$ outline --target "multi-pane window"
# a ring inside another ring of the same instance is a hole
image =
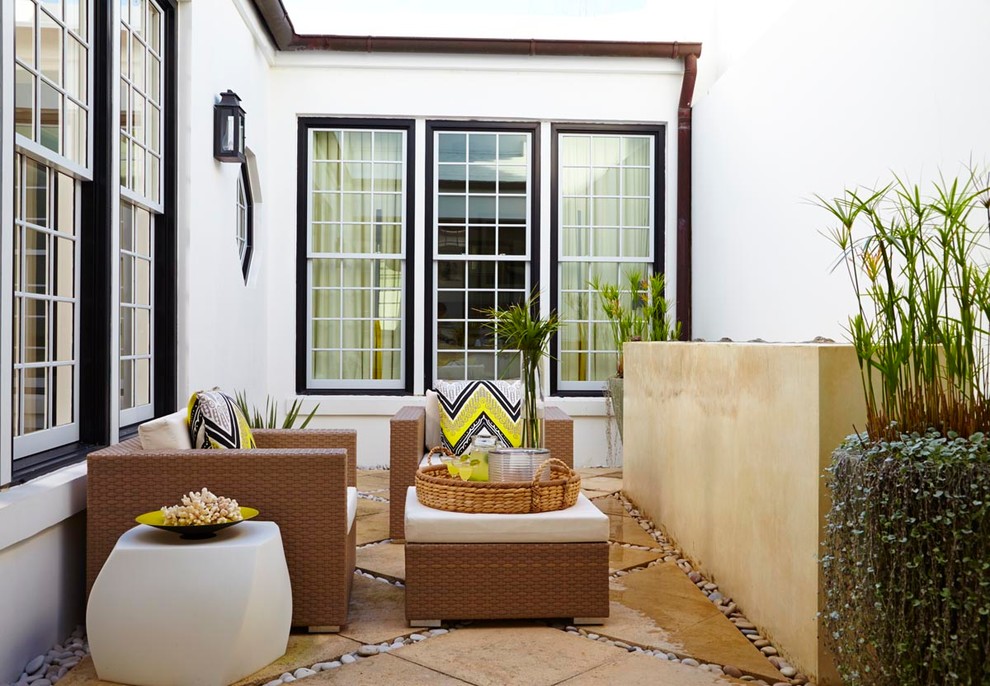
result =
[[[407,130],[343,128],[311,129],[308,133],[307,313],[306,352],[307,385],[311,388],[404,388],[406,375],[403,347],[404,321],[406,194]]]
[[[153,206],[161,203],[163,74],[162,67],[163,30],[162,11],[152,0],[121,0],[119,41],[120,59],[120,181],[125,196],[131,193],[138,198],[144,198]]]
[[[490,379],[519,376],[515,352],[502,350],[488,326],[484,310],[526,300],[530,283],[530,236],[531,132],[477,131],[434,131],[434,246],[433,262],[435,290],[432,294],[435,316],[434,379]]]
[[[120,143],[119,273],[119,392],[120,424],[127,425],[153,416],[153,378],[154,370],[153,327],[155,298],[153,281],[156,220],[161,211],[162,128],[161,118],[164,90],[162,59],[164,28],[161,8],[152,0],[121,0],[119,35],[120,65],[119,95],[120,99],[119,139]]]
[[[655,134],[559,133],[557,138],[558,176],[557,186],[559,310],[562,326],[559,335],[558,387],[563,390],[577,390],[602,387],[600,382],[615,373],[616,355],[610,329],[590,283],[595,279],[620,285],[627,283],[627,274],[637,272],[647,275],[653,271],[655,243]]]
[[[120,211],[120,407],[123,425],[141,418],[143,406],[150,409],[152,394],[153,287],[152,214],[147,210],[122,200]]]
[[[33,144],[62,157],[80,170],[88,167],[88,137],[90,113],[89,82],[89,8],[87,0],[15,0],[15,51],[14,82],[15,131],[27,141],[18,141],[29,148]]]
[[[15,459],[78,439],[77,401],[78,397],[78,274],[79,252],[77,206],[77,182],[70,177],[21,154],[15,154],[15,184],[13,260],[13,426]]]
[[[236,202],[237,210],[236,217],[235,238],[243,275],[246,282],[248,274],[253,246],[253,201],[247,164],[242,164],[240,172],[238,176],[236,192]]]

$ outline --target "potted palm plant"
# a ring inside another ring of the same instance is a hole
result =
[[[513,460],[513,466],[521,461],[537,466],[549,456],[549,451],[543,447],[543,429],[540,408],[542,397],[540,372],[544,358],[549,356],[550,342],[560,326],[557,314],[552,311],[544,320],[538,316],[537,292],[535,290],[527,300],[504,308],[490,308],[483,311],[490,318],[488,325],[495,334],[499,347],[509,350],[516,350],[520,360],[520,370],[523,387],[523,422],[522,443],[520,448],[494,451],[490,454],[490,473],[494,479],[499,472],[513,473],[517,470],[509,468],[500,469],[497,460]],[[492,459],[497,461],[493,466]]]
[[[665,298],[665,279],[662,273],[646,276],[638,270],[631,270],[626,273],[626,288],[621,288],[618,284],[606,283],[596,277],[589,284],[597,293],[600,305],[609,325],[616,351],[616,374],[606,380],[608,395],[611,399],[621,438],[623,434],[623,343],[635,341],[665,341],[679,339],[681,324],[671,319],[669,301]]]

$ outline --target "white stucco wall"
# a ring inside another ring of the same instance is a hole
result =
[[[696,96],[694,115],[694,190],[693,303],[695,337],[800,341],[822,334],[843,341],[843,326],[854,302],[843,273],[828,273],[838,253],[817,231],[829,225],[828,215],[808,202],[815,193],[832,198],[848,186],[882,184],[893,172],[917,179],[943,172],[955,176],[964,162],[990,162],[986,120],[990,97],[979,76],[990,55],[985,29],[990,25],[990,6],[978,0],[953,0],[947,3],[839,0],[828,3],[793,3],[757,42],[728,68],[707,94]]]
[[[263,405],[267,387],[267,299],[279,299],[284,283],[272,289],[264,257],[270,243],[284,240],[285,224],[269,224],[264,201],[255,207],[254,256],[248,282],[244,282],[235,240],[237,180],[241,166],[221,163],[213,158],[213,106],[220,93],[229,89],[239,94],[246,113],[246,145],[257,158],[260,187],[254,197],[267,201],[269,176],[281,175],[284,171],[267,163],[269,68],[264,53],[243,18],[234,1],[179,3],[179,160],[178,273],[179,349],[178,394],[181,405],[194,390],[219,386],[229,392],[244,389],[254,404]]]
[[[268,390],[281,398],[292,396],[295,389],[295,307],[297,118],[303,116],[415,118],[416,122],[415,183],[415,299],[410,305],[416,341],[422,340],[431,323],[423,321],[424,275],[433,265],[425,256],[425,126],[428,119],[465,119],[542,122],[540,154],[541,178],[541,274],[550,274],[549,232],[550,212],[550,122],[666,123],[666,213],[664,225],[668,273],[673,284],[676,180],[676,112],[683,68],[679,60],[302,53],[283,53],[275,56],[269,103],[268,157],[259,163],[277,172],[266,189],[265,212],[285,238],[268,244],[263,258],[273,282],[267,314]],[[400,405],[422,403],[421,398],[322,396],[309,399],[320,404],[320,417],[315,426],[359,426],[359,462],[367,466],[388,464],[388,418]],[[604,464],[607,450],[602,399],[553,399],[578,419],[575,461],[579,464]],[[424,391],[423,350],[416,349],[412,374],[417,395]]]
[[[15,681],[28,660],[49,650],[54,644],[62,641],[80,624],[84,623],[85,601],[85,464],[71,466],[0,493],[0,588],[5,589],[3,608],[0,612],[0,683]]]

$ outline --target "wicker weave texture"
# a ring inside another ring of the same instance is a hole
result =
[[[390,420],[390,469],[389,478],[390,488],[389,533],[391,539],[400,540],[404,539],[404,507],[407,487],[414,485],[416,472],[424,454],[425,426],[425,408],[416,406],[407,406],[400,409]]]
[[[575,505],[581,486],[581,476],[561,463],[550,464],[551,478],[547,481],[538,481],[535,476],[533,482],[480,482],[464,481],[450,475],[445,465],[421,468],[416,475],[415,482],[418,499],[422,504],[435,509],[458,512],[475,513],[516,514],[559,510]],[[536,476],[546,470],[539,469]]]
[[[356,446],[356,432],[301,432],[257,431],[259,450],[186,450],[170,452],[143,451],[135,438],[91,454],[88,458],[87,501],[87,593],[120,535],[135,525],[134,516],[176,502],[188,491],[205,487],[218,494],[236,498],[243,505],[259,508],[259,519],[277,522],[280,528],[293,594],[293,626],[330,626],[346,624],[348,602],[354,567],[355,527],[346,532],[346,486],[355,454],[339,445]],[[313,433],[320,436],[279,436],[283,434]],[[323,448],[315,448],[321,437]]]
[[[455,544],[407,543],[405,549],[406,579],[406,618],[411,621],[426,620],[606,617],[609,613],[608,562],[608,542],[595,543],[544,544]],[[456,589],[451,586],[452,579],[461,583]]]
[[[421,406],[407,406],[400,409],[392,418],[390,424],[390,539],[404,540],[404,509],[406,489],[415,484],[415,477],[420,463],[426,451],[424,447],[425,433],[425,409]],[[573,470],[573,421],[564,410],[555,406],[547,406],[544,411],[544,441],[552,456],[561,460]]]

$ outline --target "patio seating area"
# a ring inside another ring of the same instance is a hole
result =
[[[660,533],[655,533],[622,496],[622,472],[610,467],[580,469],[585,494],[609,519],[610,617],[601,626],[575,627],[549,620],[444,623],[439,629],[415,629],[406,622],[404,545],[389,541],[389,472],[383,469],[358,471],[357,566],[347,623],[337,635],[292,633],[286,655],[240,682],[236,686],[264,686],[304,679],[306,684],[567,684],[648,683],[664,686],[701,686],[737,683],[776,684],[805,683],[805,679],[775,656],[776,651],[748,624],[737,609],[683,560],[675,546]],[[97,678],[88,657],[58,682],[67,686],[110,686]],[[486,578],[436,579],[456,594],[485,593]]]

